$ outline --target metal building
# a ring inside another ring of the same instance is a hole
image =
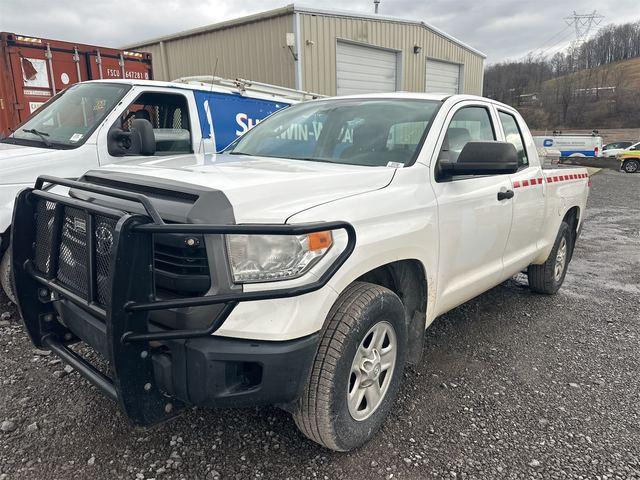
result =
[[[124,47],[152,53],[154,77],[160,81],[195,75],[215,75],[230,78],[243,78],[330,95],[401,90],[407,91],[482,94],[485,54],[424,22],[350,12],[321,10],[295,5],[289,6],[130,45]]]

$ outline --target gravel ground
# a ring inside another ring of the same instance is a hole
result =
[[[427,332],[423,364],[408,371],[396,409],[374,441],[349,455],[330,452],[306,440],[296,429],[289,415],[275,408],[206,411],[193,410],[168,423],[147,430],[131,428],[113,405],[74,372],[66,372],[54,356],[33,350],[8,299],[0,296],[0,312],[6,312],[0,324],[0,480],[47,479],[115,479],[318,478],[322,479],[421,478],[640,478],[640,357],[637,350],[640,337],[640,212],[640,176],[604,171],[594,177],[586,224],[563,288],[553,298],[530,294],[522,277],[515,278],[438,319]]]

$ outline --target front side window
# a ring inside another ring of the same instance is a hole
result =
[[[145,92],[138,97],[125,111],[119,119],[120,128],[128,132],[134,119],[144,119],[149,121],[152,125],[156,142],[156,153],[188,153],[192,152],[190,123],[188,106],[186,96],[179,94],[170,94],[154,92]]]
[[[447,129],[439,157],[439,160],[453,163],[457,162],[458,156],[466,144],[471,142],[494,141],[496,138],[489,111],[484,107],[471,106],[462,108],[455,113]]]
[[[54,98],[23,124],[10,136],[2,141],[8,143],[61,149],[74,148],[83,144],[113,108],[131,87],[123,84],[103,83],[96,82],[73,85]]]
[[[228,153],[235,154],[370,166],[409,165],[417,154],[421,143],[441,102],[428,100],[382,99],[354,99],[350,100],[332,100],[308,102],[289,107],[261,122],[230,147]]]
[[[529,164],[522,134],[514,116],[503,111],[499,111],[499,116],[504,132],[506,141],[513,144],[516,149],[518,158],[518,163],[519,167],[525,167]]]

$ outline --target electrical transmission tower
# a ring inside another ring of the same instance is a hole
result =
[[[605,16],[598,14],[595,9],[592,13],[584,14],[579,14],[574,11],[572,15],[564,18],[565,22],[570,26],[573,26],[575,30],[576,39],[573,46],[577,47],[581,46],[588,38],[593,28],[601,24]]]

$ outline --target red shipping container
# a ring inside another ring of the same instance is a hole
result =
[[[120,79],[152,80],[151,53],[133,52],[76,43],[24,36],[11,33],[0,32],[0,136],[8,136],[15,127],[23,122],[36,110],[53,96],[71,85],[80,81],[103,79],[107,80]]]

